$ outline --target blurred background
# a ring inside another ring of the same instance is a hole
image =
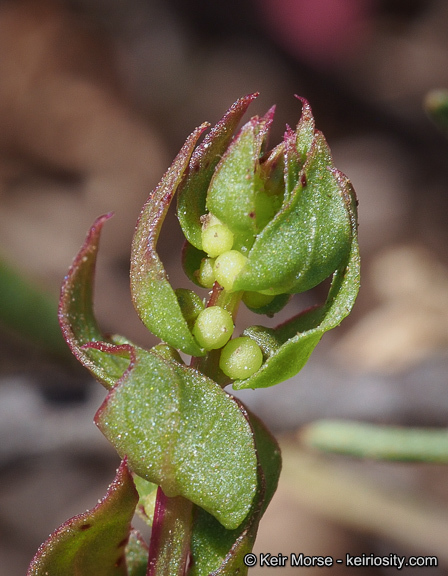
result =
[[[363,266],[362,288],[352,316],[324,339],[307,366],[296,378],[276,388],[242,393],[243,400],[261,416],[296,458],[263,522],[256,550],[276,554],[301,553],[345,557],[345,553],[439,555],[438,574],[448,574],[448,467],[376,463],[339,457],[321,457],[300,450],[296,432],[305,424],[326,416],[387,424],[445,427],[447,419],[448,266],[448,142],[423,112],[423,102],[429,90],[448,87],[448,4],[443,0],[230,0],[223,2],[176,0],[0,0],[0,575],[22,576],[39,544],[64,520],[94,505],[112,479],[119,460],[91,421],[105,394],[68,356],[54,321],[39,318],[38,307],[53,311],[62,279],[96,216],[114,210],[116,215],[105,227],[98,266],[95,309],[104,331],[121,333],[147,347],[155,343],[140,324],[130,302],[128,272],[131,237],[141,207],[192,129],[204,121],[216,122],[238,97],[257,91],[261,94],[248,113],[263,113],[275,102],[277,109],[271,144],[279,142],[287,123],[295,127],[301,112],[295,93],[310,100],[318,127],[330,142],[336,166],[349,176],[359,196],[360,243]],[[187,285],[180,268],[179,251],[182,239],[175,217],[170,215],[160,252],[175,287]],[[291,304],[297,310],[326,296],[320,288]],[[351,567],[349,574],[370,574],[372,569]],[[331,570],[342,575],[348,569],[339,565]]]

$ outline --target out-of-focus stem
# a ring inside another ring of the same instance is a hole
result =
[[[189,558],[190,542],[191,537],[193,504],[188,500],[182,497],[167,497],[159,486],[158,489],[149,552],[147,576],[185,576],[187,564]]]
[[[311,424],[302,429],[300,437],[302,442],[306,445],[325,451],[341,453],[360,457],[385,460],[418,461],[444,463],[448,463],[448,429],[407,428],[392,426],[381,426],[365,423],[331,420],[323,420]]]

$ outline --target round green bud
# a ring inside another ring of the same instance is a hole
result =
[[[257,371],[261,366],[263,362],[263,357],[261,349],[254,340],[246,336],[232,339],[222,350],[220,358],[219,366],[223,372],[233,380],[240,379],[246,379]]]
[[[210,289],[213,287],[215,281],[214,268],[215,259],[209,258],[203,258],[201,262],[199,270],[197,272],[197,280],[201,286]]]
[[[232,315],[220,306],[211,306],[203,310],[198,316],[193,328],[192,332],[199,345],[206,350],[210,350],[222,348],[230,339],[234,328]]]
[[[182,313],[190,328],[191,329],[195,321],[199,314],[204,308],[204,304],[201,299],[196,293],[188,289],[180,288],[175,290],[175,291]]]
[[[248,308],[253,309],[257,309],[266,306],[271,303],[275,296],[271,295],[261,294],[260,292],[246,291],[243,295],[242,299],[244,303]]]
[[[225,252],[229,251],[233,247],[234,236],[230,229],[223,224],[217,224],[215,225],[210,225],[203,229],[201,234],[202,246],[203,251],[207,253],[210,257],[214,258]]]
[[[217,257],[214,266],[214,270],[215,278],[218,282],[225,290],[230,291],[232,290],[233,284],[235,279],[244,267],[246,263],[247,258],[237,250],[230,250]]]

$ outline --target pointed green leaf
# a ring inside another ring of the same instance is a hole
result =
[[[245,124],[223,155],[215,170],[207,195],[207,209],[227,226],[233,233],[235,238],[233,248],[245,253],[252,245],[255,234],[265,225],[265,219],[258,197],[261,192],[260,178],[258,173],[262,149],[272,122],[274,109],[270,109],[264,118],[255,117]]]
[[[110,486],[106,495],[93,509],[71,519],[57,529],[39,549],[28,570],[27,576],[42,576],[55,575],[74,576],[95,574],[95,576],[127,576],[125,556],[125,547],[128,541],[130,525],[138,499],[138,495],[125,462],[121,463],[116,478]]]
[[[296,95],[296,98],[300,100],[302,104],[302,112],[301,117],[295,132],[288,128],[284,136],[285,172],[284,178],[285,182],[285,202],[289,201],[294,190],[298,182],[300,172],[304,165],[311,149],[315,133],[315,123],[311,108],[307,100]]]
[[[290,200],[298,182],[299,174],[303,166],[296,144],[296,133],[294,132],[288,127],[284,136],[284,187],[285,185],[284,200],[286,204]]]
[[[339,325],[352,309],[359,289],[360,279],[360,262],[356,231],[357,227],[356,204],[356,198],[353,189],[345,176],[337,170],[333,170],[333,174],[344,191],[344,197],[352,231],[352,239],[349,254],[344,264],[335,272],[325,306],[312,308],[273,330],[257,327],[248,328],[244,333],[254,339],[262,349],[266,359],[261,368],[250,377],[244,380],[235,381],[233,385],[234,389],[238,389],[268,387],[281,382],[295,375],[303,368],[315,347],[325,332]]]
[[[215,167],[229,144],[238,124],[251,102],[257,97],[259,93],[255,93],[237,100],[205,138],[203,142],[197,147],[192,156],[185,179],[179,187],[178,202],[178,217],[185,236],[189,243],[198,249],[202,249],[201,233],[202,229],[200,219],[206,212],[206,195]]]
[[[150,526],[152,526],[154,515],[154,510],[157,492],[157,485],[147,481],[134,473],[133,480],[139,495],[139,501],[137,507],[136,512],[142,520]]]
[[[187,576],[232,576],[236,574],[244,576],[248,570],[243,561],[244,555],[251,552],[254,544],[260,519],[276,490],[281,467],[280,450],[275,440],[260,421],[252,413],[249,418],[255,437],[255,441],[259,466],[258,473],[258,491],[249,515],[241,526],[234,530],[227,530],[209,514],[202,510],[197,510],[193,532],[191,548],[192,565]]]
[[[352,234],[345,198],[345,193],[334,173],[331,155],[323,135],[317,132],[311,150],[291,199],[258,236],[249,254],[246,265],[234,281],[233,290],[252,290],[275,294],[287,292],[296,293],[305,291],[319,284],[340,266],[346,259],[350,246]]]
[[[96,416],[96,424],[121,455],[127,455],[130,466],[135,473],[160,486],[168,497],[182,496],[207,510],[229,529],[240,525],[250,509],[257,486],[256,458],[252,432],[237,403],[214,382],[199,372],[175,361],[166,359],[154,352],[135,348],[129,369],[108,395]]]
[[[192,356],[202,356],[204,352],[195,341],[180,308],[176,295],[169,282],[167,274],[156,250],[157,243],[161,228],[172,199],[183,176],[198,138],[208,125],[204,124],[192,133],[159,184],[150,196],[143,208],[138,221],[132,245],[131,268],[131,291],[135,308],[140,318],[147,328],[162,340]]]
[[[107,388],[111,388],[122,375],[129,363],[126,358],[104,354],[93,348],[85,348],[84,345],[93,341],[104,341],[108,340],[98,327],[93,311],[93,295],[94,275],[99,242],[101,230],[104,224],[112,215],[111,213],[99,217],[92,226],[83,245],[75,259],[66,276],[62,287],[59,308],[59,321],[65,339],[76,358]]]

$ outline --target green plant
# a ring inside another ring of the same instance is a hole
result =
[[[91,511],[67,521],[42,545],[30,566],[28,576],[63,574],[188,576],[246,574],[244,556],[252,549],[259,521],[276,489],[281,463],[278,445],[260,421],[223,388],[231,383],[235,389],[270,387],[298,373],[325,332],[338,325],[351,310],[359,287],[359,266],[355,195],[347,178],[335,168],[324,136],[316,130],[310,104],[302,98],[302,116],[295,131],[287,128],[283,142],[269,152],[266,143],[274,113],[273,107],[265,116],[251,118],[233,138],[233,134],[255,94],[239,99],[198,146],[198,139],[207,127],[205,123],[193,132],[141,211],[132,246],[131,287],[133,302],[143,324],[163,342],[148,351],[119,336],[106,337],[98,327],[93,314],[93,278],[100,233],[110,214],[97,218],[67,276],[62,289],[59,317],[64,336],[75,356],[109,391],[94,420],[123,460],[105,499]],[[175,192],[178,198],[177,213],[186,241],[182,254],[183,269],[194,284],[212,289],[206,304],[191,290],[173,290],[156,250],[160,230]],[[286,305],[291,295],[311,289],[329,277],[333,276],[325,304],[306,310],[274,329],[253,325],[233,339],[234,321],[241,300],[256,313],[272,316]],[[149,548],[130,526],[135,509],[153,526]],[[192,357],[187,366],[178,352]]]

